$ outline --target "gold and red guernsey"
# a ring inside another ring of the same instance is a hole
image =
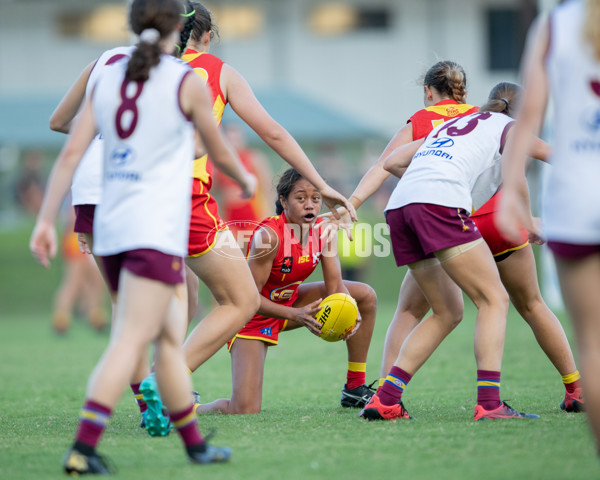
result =
[[[206,52],[200,52],[190,49],[186,49],[181,59],[190,65],[198,76],[205,82],[209,89],[213,103],[213,113],[217,125],[220,125],[225,107],[227,102],[220,86],[220,78],[221,72],[224,62],[216,56]],[[212,175],[214,167],[206,154],[194,161],[193,177],[201,180],[210,189],[212,182]]]
[[[459,103],[450,99],[441,101],[434,105],[420,110],[413,115],[408,121],[412,123],[413,129],[413,140],[417,140],[425,137],[438,125],[453,118],[472,114],[477,112],[479,108],[472,105]]]

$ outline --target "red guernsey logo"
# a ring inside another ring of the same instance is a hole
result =
[[[293,261],[293,257],[289,256],[288,257],[284,257],[281,268],[280,272],[285,273],[290,273],[292,269]]]
[[[446,116],[451,117],[453,117],[459,114],[460,113],[458,109],[453,106],[448,106],[446,109]]]

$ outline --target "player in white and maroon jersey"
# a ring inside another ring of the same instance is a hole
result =
[[[72,203],[76,214],[74,229],[78,236],[80,250],[91,255],[93,246],[93,225],[96,206],[101,202],[103,151],[103,143],[98,134],[86,152],[74,175],[71,190]],[[68,133],[73,121],[85,98],[90,96],[93,85],[102,72],[122,58],[131,56],[135,46],[120,46],[106,51],[84,69],[54,111],[50,119],[50,128],[56,131]],[[149,377],[151,371],[148,353],[143,353],[130,381],[130,385],[142,417],[140,427],[145,428],[151,436],[167,436],[171,429],[171,425],[158,395],[148,406],[140,389],[144,379]],[[185,23],[180,35],[178,50],[182,51],[188,41],[194,19],[187,14]],[[115,313],[115,298],[111,296],[112,314]],[[94,256],[98,265],[102,271],[101,260]]]
[[[518,239],[507,239],[499,233],[493,222],[497,202],[501,195],[499,184],[500,163],[496,163],[487,171],[482,173],[473,187],[473,201],[471,218],[493,254],[503,284],[515,308],[531,328],[539,345],[557,370],[563,384],[564,395],[559,407],[568,412],[583,412],[584,404],[579,374],[569,343],[559,320],[544,302],[539,287],[534,255],[525,229]],[[425,103],[429,106],[413,115],[406,126],[402,128],[390,142],[375,165],[367,172],[357,187],[351,199],[356,208],[377,189],[389,173],[384,171],[382,165],[385,158],[394,149],[411,140],[426,137],[433,128],[445,122],[476,112],[479,108],[464,104],[466,92],[466,77],[461,67],[453,62],[446,61],[437,63],[428,70],[424,80]],[[386,376],[396,359],[404,341],[430,310],[430,305],[409,270],[404,277],[400,289],[396,311],[386,333],[381,369],[380,387],[384,384]],[[491,89],[486,106],[487,110],[512,116],[518,104],[515,97],[519,95],[520,86],[509,82],[500,82]],[[456,285],[452,299],[447,301],[448,305],[453,305],[457,316],[462,316],[462,293]],[[545,160],[550,148],[539,139],[535,152],[538,159]],[[432,162],[436,162],[436,157],[428,156]]]
[[[191,162],[194,152],[194,126],[208,152],[241,184],[246,193],[251,194],[256,181],[243,168],[239,160],[225,143],[213,120],[209,97],[202,83],[184,63],[172,57],[181,29],[182,4],[177,0],[133,0],[130,12],[131,29],[141,40],[129,58],[119,61],[100,75],[52,171],[44,201],[30,243],[32,254],[46,267],[56,250],[55,221],[59,207],[71,183],[74,172],[98,130],[104,140],[104,180],[101,204],[94,219],[95,253],[101,256],[106,276],[113,293],[118,293],[117,309],[110,343],[91,376],[74,443],[64,460],[64,470],[71,474],[110,473],[106,464],[96,452],[96,447],[111,415],[141,356],[152,341],[156,348],[155,367],[156,377],[172,422],[183,440],[189,459],[196,464],[228,461],[230,449],[208,446],[199,431],[190,396],[191,382],[186,370],[181,344],[185,333],[186,313],[168,314],[176,296],[185,294],[183,257],[187,254]]]
[[[503,161],[505,184],[504,195],[497,221],[499,228],[508,236],[515,237],[522,225],[535,235],[544,235],[554,255],[565,303],[574,323],[588,415],[600,455],[600,297],[600,190],[598,186],[600,169],[600,0],[570,0],[556,7],[548,19],[540,19],[531,30],[523,61],[524,99],[512,141],[508,144]],[[549,181],[542,200],[542,231],[533,221],[529,207],[525,167],[528,148],[532,138],[541,128],[550,94],[554,102],[554,140]]]
[[[457,284],[478,308],[474,343],[477,368],[477,403],[474,410],[474,421],[486,418],[539,418],[535,415],[517,412],[500,399],[500,373],[508,308],[508,296],[503,287],[491,253],[473,221],[469,218],[473,203],[472,190],[480,176],[498,165],[506,138],[513,121],[509,116],[491,111],[485,105],[479,112],[445,122],[437,127],[422,141],[417,141],[395,150],[383,163],[386,170],[401,178],[386,207],[386,220],[389,226],[397,266],[407,265],[434,312],[419,323],[404,342],[397,359],[380,389],[360,414],[368,420],[410,418],[402,402],[402,394],[410,380],[462,318],[462,305],[453,301]],[[500,184],[500,174],[487,176],[492,194]]]

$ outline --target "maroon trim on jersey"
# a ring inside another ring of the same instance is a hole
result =
[[[500,141],[499,153],[502,154],[505,146],[506,138],[510,129],[515,123],[514,119],[506,125],[503,130]]]
[[[194,72],[191,70],[186,72],[185,72],[181,79],[178,89],[177,93],[178,99],[178,103],[180,110],[184,117],[185,118],[189,121],[193,120],[192,119],[191,115],[187,115],[184,111],[181,102],[181,91],[184,79],[190,74]]]
[[[117,54],[108,59],[108,61],[104,64],[107,65],[111,65],[124,58],[128,58],[128,56],[124,54]]]
[[[106,63],[103,65],[111,65],[115,63],[123,58],[128,58],[128,55],[124,54],[116,54],[108,59]],[[90,71],[90,76],[98,64],[98,59],[96,59],[96,60]]]
[[[600,97],[600,80],[595,79],[591,79],[589,82],[591,90],[596,96]]]

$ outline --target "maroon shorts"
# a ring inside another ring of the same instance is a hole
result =
[[[95,211],[96,205],[92,204],[83,204],[81,205],[76,205],[74,206],[76,217],[74,227],[74,232],[79,233],[89,234],[93,234],[93,227]]]
[[[579,260],[591,255],[600,253],[600,245],[596,244],[573,244],[561,242],[549,241],[546,243],[553,253],[555,257],[566,260]]]
[[[184,263],[182,257],[165,254],[156,250],[150,249],[136,249],[113,255],[105,256],[101,257],[106,277],[111,291],[118,292],[120,271],[125,268],[132,273],[139,276],[173,285],[183,283],[184,279]]]
[[[464,209],[455,208],[423,203],[416,203],[386,212],[386,220],[390,228],[390,234],[394,256],[398,266],[407,265],[425,259],[434,257],[433,253],[440,250],[468,243],[481,238],[479,231]]]

